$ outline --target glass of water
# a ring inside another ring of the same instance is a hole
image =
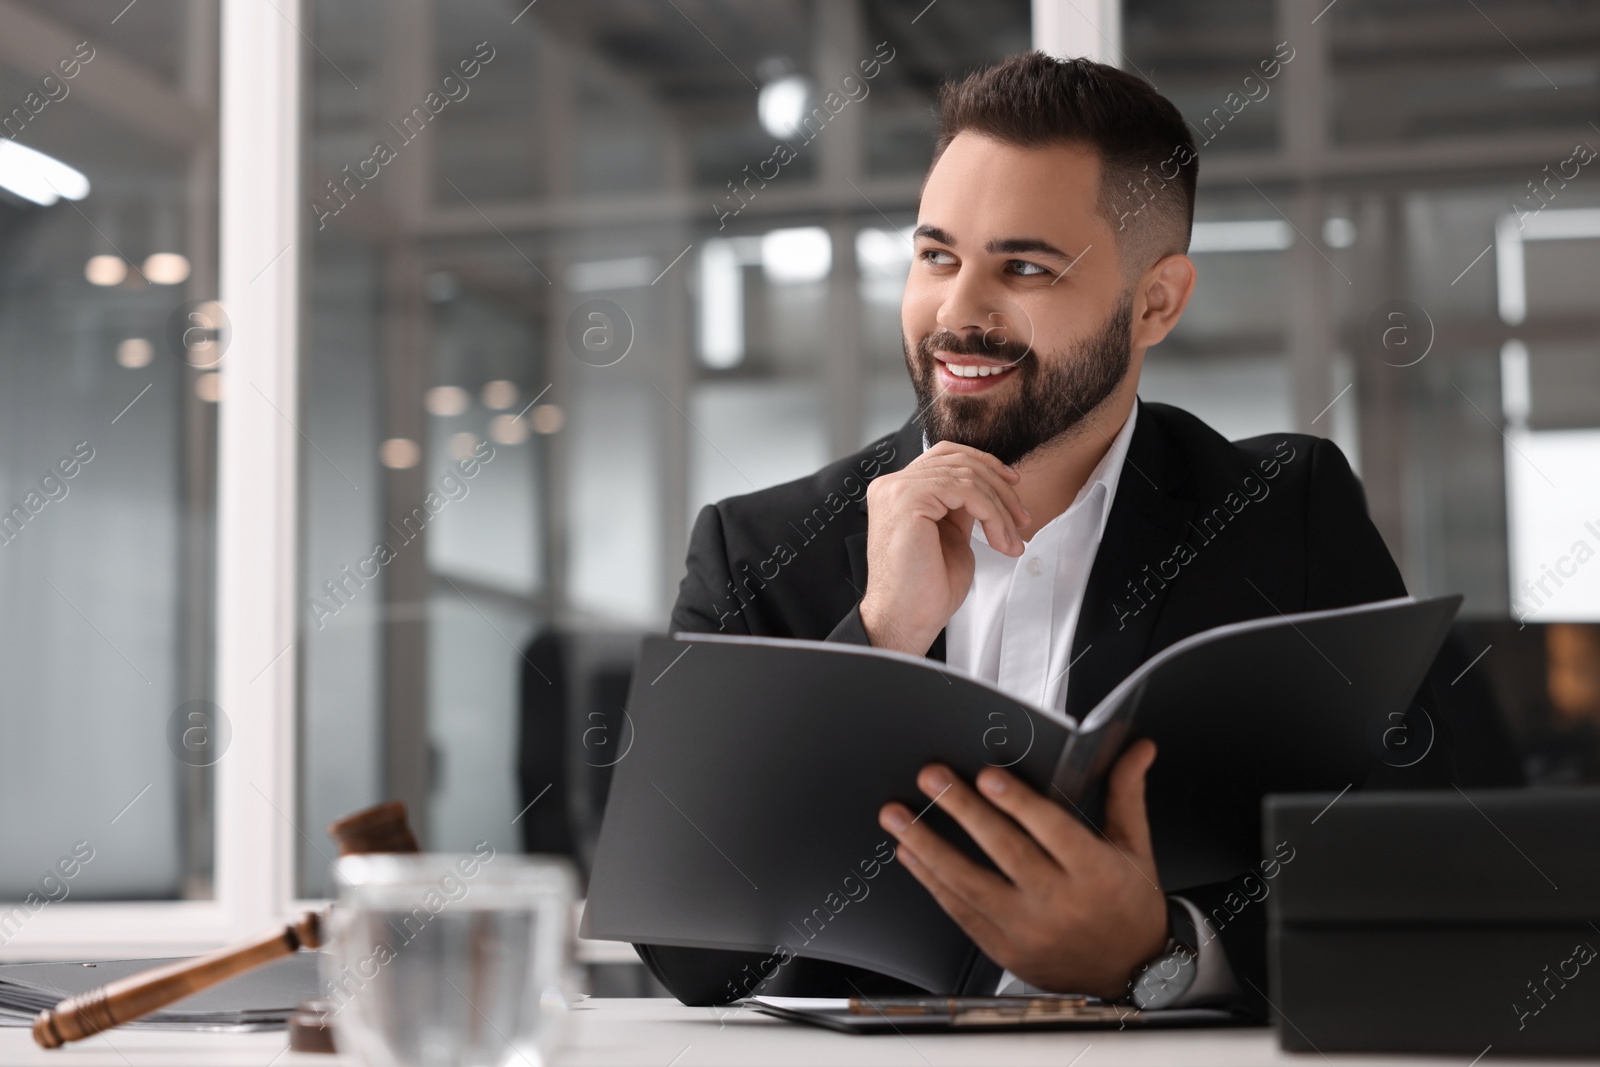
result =
[[[510,1064],[547,1065],[556,1047],[572,991],[573,935],[571,917],[576,883],[569,865],[560,859],[499,854],[485,842],[472,853],[371,854],[342,857],[335,866],[341,893],[333,922],[332,951],[324,956],[323,979],[338,1050],[374,1067],[498,1067]]]

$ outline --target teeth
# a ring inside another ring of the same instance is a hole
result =
[[[971,378],[992,376],[1007,372],[1012,368],[1008,365],[1002,366],[978,365],[962,365],[945,363],[946,368],[953,374],[957,376]]]

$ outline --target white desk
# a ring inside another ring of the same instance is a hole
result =
[[[588,1000],[574,1011],[557,1067],[747,1067],[752,1064],[839,1067],[987,1067],[1157,1065],[1164,1067],[1252,1067],[1275,1064],[1321,1067],[1325,1064],[1371,1067],[1464,1067],[1470,1057],[1396,1057],[1284,1054],[1270,1029],[965,1035],[851,1036],[771,1019],[752,1012],[734,1014],[721,1023],[711,1010],[687,1008],[669,999]],[[227,1035],[116,1032],[56,1051],[37,1049],[26,1029],[0,1029],[0,1063],[10,1067],[269,1067],[358,1067],[350,1058],[285,1053],[286,1039],[282,1033]],[[1550,1061],[1496,1060],[1493,1067],[1549,1067]]]

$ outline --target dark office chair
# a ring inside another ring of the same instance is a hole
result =
[[[1454,623],[1429,673],[1433,696],[1450,733],[1449,743],[1455,774],[1455,784],[1463,788],[1519,787],[1527,784],[1518,745],[1489,678],[1500,665],[1472,661],[1485,649],[1472,624]]]
[[[581,632],[552,629],[538,635],[526,649],[521,675],[521,710],[518,771],[522,808],[532,803],[520,819],[525,850],[571,856],[585,885],[614,766],[624,758],[634,739],[625,706],[640,634],[627,632]]]
[[[527,851],[570,856],[586,886],[614,766],[625,758],[633,740],[631,724],[624,711],[640,634],[551,630],[538,635],[525,650],[520,683],[521,708],[518,769],[523,845]],[[629,997],[669,995],[640,962],[589,964],[585,989],[593,995]]]

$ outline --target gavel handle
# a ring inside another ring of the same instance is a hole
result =
[[[42,1047],[55,1048],[139,1018],[176,1001],[279,958],[291,955],[303,947],[316,949],[322,944],[322,915],[309,911],[297,922],[265,936],[218,949],[210,953],[115,980],[99,988],[64,999],[53,1008],[41,1011],[32,1028],[34,1039]]]

